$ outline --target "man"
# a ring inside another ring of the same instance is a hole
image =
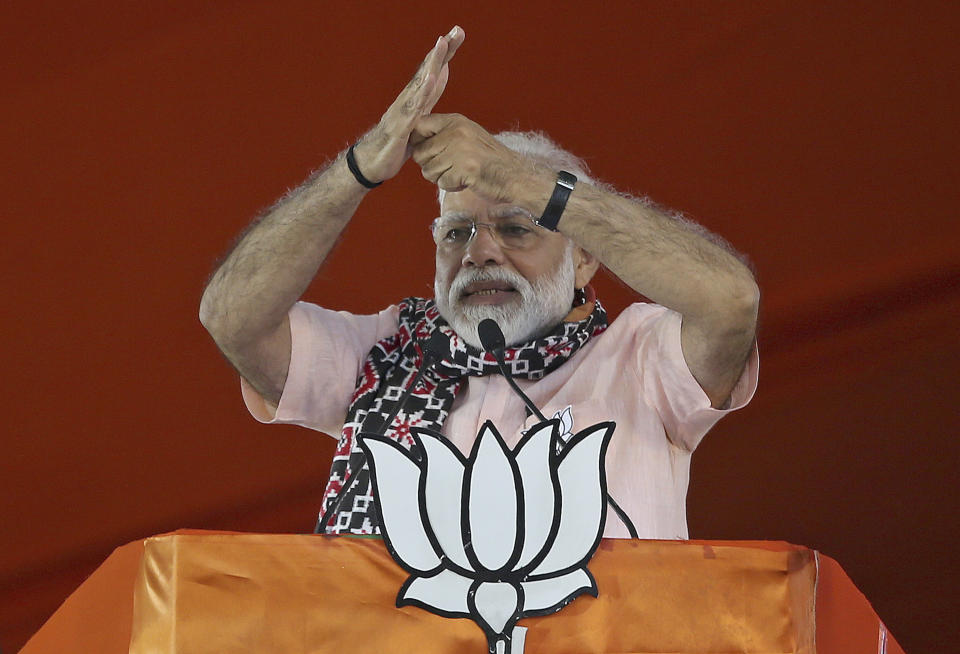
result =
[[[368,473],[354,436],[361,430],[377,430],[423,361],[423,344],[437,329],[451,336],[452,353],[429,372],[386,433],[409,448],[411,426],[436,428],[467,453],[482,421],[491,419],[511,447],[533,422],[488,357],[478,350],[477,323],[493,316],[505,331],[508,360],[534,403],[574,432],[606,419],[618,422],[606,459],[608,489],[644,538],[687,538],[685,504],[690,454],[716,419],[747,402],[757,382],[754,339],[759,293],[750,271],[714,237],[685,221],[588,181],[581,162],[538,135],[506,134],[495,138],[464,116],[430,113],[446,87],[451,59],[465,38],[458,26],[439,39],[415,75],[374,128],[334,162],[283,199],[249,229],[210,280],[201,303],[200,319],[241,375],[246,403],[258,420],[290,422],[341,435],[324,501],[324,531],[372,534],[377,528]],[[441,216],[433,226],[436,254],[435,302],[412,297],[373,316],[356,316],[297,302],[369,189],[393,177],[410,157],[441,191]],[[587,284],[601,264],[656,304],[634,304],[610,325]],[[626,520],[609,518],[605,536],[627,536]]]

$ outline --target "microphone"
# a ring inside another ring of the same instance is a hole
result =
[[[385,433],[407,401],[427,370],[448,356],[450,352],[450,338],[439,330],[435,330],[431,336],[425,343],[421,342],[423,361],[413,381],[409,384],[389,415],[376,428],[373,432],[376,436],[381,436]],[[366,462],[366,456],[361,449],[359,463],[353,473],[343,486],[331,504],[318,521],[314,531],[315,534],[323,532],[330,518],[337,513],[348,492],[357,480],[358,474]]]
[[[491,317],[481,321],[478,325],[478,336],[484,349],[494,355],[501,373],[508,383],[523,401],[525,405],[532,414],[537,416],[540,421],[545,422],[546,418],[519,387],[510,375],[505,363],[505,338],[499,325]]]
[[[478,325],[478,336],[485,350],[493,353],[499,362],[503,358],[506,345],[503,333],[496,321],[490,318],[481,321]]]
[[[505,355],[505,338],[498,324],[492,319],[488,318],[481,321],[478,325],[478,336],[484,349],[494,355],[501,373],[508,383],[523,401],[532,414],[536,415],[540,421],[547,422],[546,418],[519,387],[508,372],[504,359]],[[631,538],[635,539],[639,538],[638,533],[632,522],[625,512],[612,497],[608,491],[607,496],[608,503],[627,528]]]

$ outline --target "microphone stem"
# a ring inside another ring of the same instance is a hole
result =
[[[522,391],[509,373],[506,368],[504,352],[503,348],[496,348],[493,352],[502,375],[517,394],[521,398],[528,410],[542,422],[548,421],[542,413]]]
[[[541,412],[521,390],[507,370],[506,367],[503,349],[498,347],[493,350],[499,368],[503,376],[522,400],[528,409],[542,422],[546,422],[548,420]],[[616,514],[626,526],[631,538],[638,539],[638,532],[627,514],[619,505],[608,492],[607,495],[607,502]]]
[[[545,422],[547,419],[537,407],[532,402],[519,388],[514,379],[504,373],[504,376],[507,381],[518,394],[521,398],[530,412],[538,418],[541,422]]]

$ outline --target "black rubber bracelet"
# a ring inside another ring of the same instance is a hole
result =
[[[535,221],[538,225],[552,231],[557,231],[557,226],[567,203],[569,197],[577,181],[576,176],[565,171],[558,171],[557,176],[557,180],[553,192],[545,210],[540,218]]]
[[[383,183],[381,182],[372,182],[365,177],[360,171],[355,158],[354,151],[356,144],[355,142],[348,150],[346,156],[346,161],[349,169],[357,181],[359,183],[365,187],[370,189],[375,188]]]

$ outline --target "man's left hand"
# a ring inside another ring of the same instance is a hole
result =
[[[489,200],[500,202],[516,202],[524,189],[550,188],[555,174],[546,167],[509,149],[498,141],[480,125],[459,114],[432,114],[420,118],[410,139],[413,146],[412,157],[421,167],[423,176],[443,190],[453,192],[468,189]]]

